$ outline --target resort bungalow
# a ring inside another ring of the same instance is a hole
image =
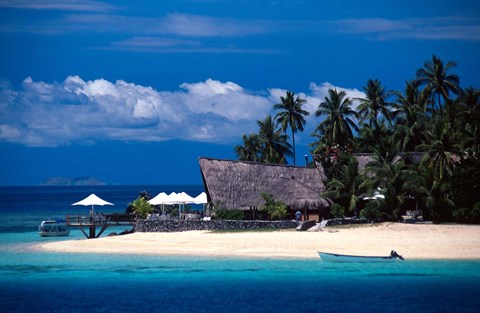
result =
[[[271,194],[275,200],[283,202],[287,207],[289,218],[293,219],[297,211],[302,212],[302,220],[315,220],[320,221],[326,214],[331,202],[320,195],[326,190],[323,182],[325,178],[322,168],[311,168],[274,164],[204,158],[198,158],[204,186],[209,204],[221,209],[236,209],[243,210],[246,219],[256,219],[259,207],[263,206],[265,202],[260,193]]]

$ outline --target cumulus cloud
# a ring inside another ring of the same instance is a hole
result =
[[[238,141],[244,133],[257,132],[256,121],[272,113],[272,106],[280,101],[280,97],[285,95],[286,89],[271,89],[258,93],[247,90],[233,82],[222,82],[211,79],[194,83],[183,83],[176,91],[159,91],[152,88],[120,80],[112,82],[101,78],[87,81],[78,76],[69,76],[62,82],[47,83],[27,77],[17,91],[7,82],[0,82],[0,140],[31,146],[55,146],[73,143],[89,143],[105,140],[134,141],[162,141],[176,139],[195,141],[227,143]],[[345,90],[350,97],[363,96],[361,92],[355,89],[344,89],[325,82],[319,85],[312,83],[308,92],[297,94],[307,100],[305,107],[311,114],[309,121],[314,119],[313,115],[319,104],[328,94],[328,89],[335,88]]]
[[[313,83],[310,84],[310,89],[312,92],[312,97],[319,100],[318,103],[323,102],[325,98],[329,95],[328,91],[331,89],[337,89],[337,91],[344,91],[347,97],[351,99],[353,103],[352,106],[355,111],[359,103],[356,99],[366,97],[365,93],[355,88],[345,88],[331,84],[330,82],[325,82],[320,85]]]

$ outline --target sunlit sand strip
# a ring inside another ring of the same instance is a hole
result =
[[[286,258],[318,258],[317,251],[364,255],[387,255],[393,249],[406,258],[413,259],[480,259],[480,226],[458,225],[427,225],[391,223],[378,224],[349,227],[330,227],[318,232],[298,232],[293,230],[268,232],[230,232],[223,233],[203,231],[194,231],[170,233],[138,233],[122,236],[54,242],[40,244],[35,247],[44,251],[78,253],[150,254],[163,255],[219,256],[255,258],[253,257]]]

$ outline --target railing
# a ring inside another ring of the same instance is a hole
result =
[[[98,214],[93,216],[93,219],[91,216],[75,215],[66,215],[66,221],[67,225],[72,226],[81,226],[86,225],[84,226],[95,225],[106,225],[104,224],[113,225],[118,225],[133,224],[135,221],[135,215],[131,214],[113,213],[109,214]]]

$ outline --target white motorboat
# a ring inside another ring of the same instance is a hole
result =
[[[70,232],[70,230],[67,226],[65,220],[59,219],[47,219],[49,220],[42,221],[39,227],[38,228],[39,235],[42,237],[54,237],[69,236]]]
[[[389,256],[369,256],[349,255],[329,253],[322,252],[318,252],[319,255],[322,261],[333,262],[390,262],[400,260],[404,260],[404,258],[396,252],[397,251],[392,250]]]

